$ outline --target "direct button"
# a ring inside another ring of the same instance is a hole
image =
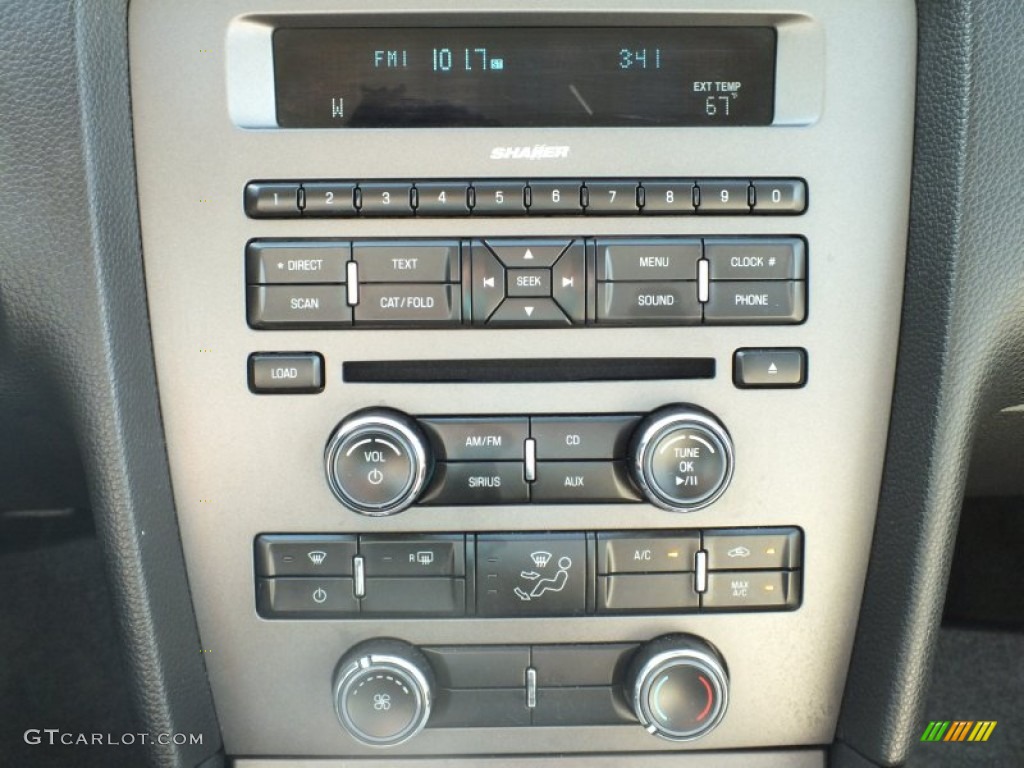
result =
[[[346,265],[350,257],[350,244],[346,242],[316,241],[252,241],[246,247],[247,282],[251,284],[318,283],[346,283]]]
[[[302,394],[317,393],[323,390],[323,359],[319,354],[313,353],[292,354],[278,353],[255,353],[249,357],[249,390],[256,394]]]
[[[459,281],[460,272],[460,249],[458,241],[415,241],[382,241],[353,243],[352,258],[359,266],[359,282],[364,283],[440,283]]]

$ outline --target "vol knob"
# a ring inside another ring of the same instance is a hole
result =
[[[325,461],[328,484],[338,500],[354,511],[371,516],[387,516],[403,511],[417,499],[429,478],[433,467],[427,440],[415,420],[400,412],[389,409],[367,409],[352,414],[339,424],[329,439],[325,451]]]
[[[410,739],[422,730],[430,717],[434,682],[432,671],[425,657],[414,647],[400,640],[380,639],[365,642],[351,649],[339,663],[334,681],[335,710],[341,724],[354,738],[367,745],[384,747],[397,745]]]
[[[715,728],[724,716],[728,702],[728,677],[724,664],[716,652],[704,641],[690,635],[668,635],[652,641],[641,648],[632,659],[627,674],[627,691],[636,716],[649,732],[672,741],[692,741],[705,735]]]
[[[734,460],[732,442],[727,430],[712,414],[696,406],[681,404],[662,408],[648,415],[637,427],[633,436],[630,454],[633,458],[631,470],[635,481],[649,501],[657,506],[670,511],[692,511],[710,505],[723,494],[732,478]]]

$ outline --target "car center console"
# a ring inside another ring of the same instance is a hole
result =
[[[912,132],[915,22],[912,3],[803,1],[774,10],[771,2],[619,4],[610,1],[423,6],[409,3],[314,0],[305,4],[139,0],[130,11],[132,87],[145,270],[163,418],[189,580],[226,751],[236,758],[329,758],[632,753],[815,747],[833,740],[867,564],[888,426],[902,290]],[[788,764],[821,765],[821,752],[801,748]]]

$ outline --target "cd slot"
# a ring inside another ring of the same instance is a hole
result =
[[[343,380],[349,383],[532,383],[612,381],[714,379],[716,370],[715,358],[576,358],[572,359],[529,359],[354,361],[343,363]]]

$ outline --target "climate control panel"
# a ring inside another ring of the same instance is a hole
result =
[[[325,452],[326,481],[337,499],[352,511],[371,516],[393,515],[416,503],[435,506],[543,503],[612,503],[648,501],[665,510],[686,512],[710,505],[726,491],[733,473],[733,446],[728,431],[711,413],[690,404],[675,404],[648,414],[602,414],[583,416],[436,417],[414,418],[392,409],[373,408],[354,413],[340,423],[330,437]]]
[[[802,601],[803,533],[795,527],[658,531],[452,534],[264,534],[255,540],[256,605],[260,616],[270,619],[353,619],[494,617],[562,617],[625,614],[676,614],[795,610]]]

